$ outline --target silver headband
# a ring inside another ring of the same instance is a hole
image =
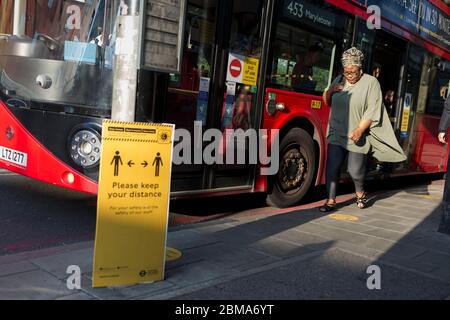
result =
[[[353,47],[344,52],[342,58],[342,63],[343,67],[354,66],[362,67],[364,58],[364,54],[358,49],[354,47]]]

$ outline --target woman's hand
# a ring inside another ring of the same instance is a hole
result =
[[[439,132],[438,138],[441,143],[446,144],[447,144],[446,138],[446,134],[445,132],[441,132],[440,134]]]
[[[331,106],[331,99],[333,95],[334,94],[343,91],[344,87],[345,87],[346,81],[345,77],[342,77],[342,80],[337,84],[332,87],[331,86],[328,90],[324,92],[323,97],[324,101],[326,105]]]
[[[332,93],[341,92],[344,88],[345,85],[342,83],[338,83],[340,84],[335,85],[332,90]]]
[[[343,91],[343,90],[345,86],[345,78],[344,81],[342,81],[334,86],[334,87],[331,88],[330,92],[330,96],[331,96],[335,93],[337,93]]]
[[[369,129],[373,122],[372,120],[361,120],[358,127],[354,130],[353,131],[348,137],[356,143],[360,140],[363,135],[365,131]]]
[[[344,86],[344,84],[340,83],[329,89],[329,90],[324,92],[323,97],[324,100],[326,105],[331,106],[331,99],[333,94],[337,92],[341,92],[343,90]]]
[[[365,130],[361,129],[362,128],[358,128],[354,130],[353,131],[348,137],[353,141],[356,143],[359,141],[364,133]]]

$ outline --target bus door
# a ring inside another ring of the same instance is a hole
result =
[[[258,128],[256,102],[258,96],[262,91],[257,86],[259,67],[261,60],[261,19],[264,1],[260,0],[241,1],[237,0],[187,0],[182,67],[180,74],[171,74],[168,80],[168,89],[164,100],[164,111],[160,117],[156,116],[156,120],[175,124],[182,137],[179,141],[185,145],[176,144],[174,158],[179,158],[179,163],[174,162],[172,188],[174,192],[220,189],[235,187],[250,188],[253,183],[254,167],[242,164],[226,163],[226,144],[225,133],[226,129],[242,129],[244,132],[252,128]],[[224,136],[219,141],[216,139],[219,134]],[[156,105],[152,108],[162,108]]]
[[[178,133],[183,135],[175,145],[172,181],[172,190],[176,192],[182,191],[199,190],[204,189],[204,176],[205,168],[202,157],[194,154],[202,153],[204,148],[202,134],[209,126],[207,117],[210,109],[209,105],[212,100],[213,78],[216,71],[215,62],[218,42],[216,36],[220,18],[220,0],[188,0],[187,4],[183,39],[184,43],[180,74],[170,74],[168,80],[163,73],[160,77],[165,81],[156,81],[152,89],[155,93],[156,100],[153,104],[154,116],[152,120],[175,124]],[[163,94],[164,98],[157,98]],[[181,157],[181,161],[176,160]]]
[[[218,163],[212,167],[208,173],[209,179],[208,183],[210,188],[219,189],[240,186],[253,186],[256,162],[253,157],[258,155],[258,135],[260,112],[257,108],[263,105],[257,101],[262,97],[263,91],[259,86],[260,68],[262,61],[262,45],[261,32],[264,28],[263,7],[267,1],[257,0],[244,1],[238,0],[232,0],[229,4],[226,26],[224,34],[224,46],[221,53],[221,72],[219,76],[217,89],[221,99],[216,99],[221,102],[215,106],[216,110],[213,121],[215,125],[223,134],[223,142],[220,148],[221,156],[224,160],[224,164]],[[245,134],[249,138],[243,138]]]
[[[389,115],[390,120],[394,130],[398,129],[400,108],[403,102],[403,88],[406,82],[404,78],[405,70],[407,45],[406,41],[384,30],[369,30],[367,29],[365,20],[358,19],[358,31],[356,34],[356,44],[364,53],[366,58],[364,68],[365,72],[377,78],[381,87],[383,99],[383,103]],[[369,175],[377,175],[386,172],[392,171],[393,166],[388,163],[381,163],[374,158],[370,157],[368,163],[368,169]]]
[[[399,141],[407,157],[409,162],[412,150],[412,145],[415,139],[414,129],[419,100],[426,100],[426,92],[421,92],[421,97],[419,97],[419,91],[422,69],[424,55],[426,51],[414,46],[409,46],[407,55],[408,59],[406,61],[404,74],[403,89],[399,97],[397,105],[396,118],[395,127]],[[403,169],[409,169],[407,167]]]
[[[376,37],[371,66],[370,71],[372,76],[376,77],[379,81],[383,95],[384,104],[391,120],[392,125],[395,126],[396,118],[396,103],[400,94],[402,83],[403,67],[405,56],[407,42],[382,30],[378,30],[376,33]]]
[[[399,118],[405,97],[403,89],[404,85],[411,85],[411,79],[417,75],[411,71],[406,71],[406,75],[408,75],[408,79],[404,80],[407,45],[406,41],[383,30],[377,30],[375,34],[375,38],[369,71],[371,75],[378,79],[382,90],[383,102],[394,130],[398,129]],[[386,172],[392,171],[392,165],[387,163],[380,163],[373,158],[369,163],[369,172],[377,172],[381,171]],[[412,97],[408,96],[407,102],[412,103]],[[401,143],[403,138],[399,134],[398,137]],[[410,127],[403,127],[407,132]]]

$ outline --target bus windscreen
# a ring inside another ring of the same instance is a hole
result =
[[[110,110],[111,104],[113,55],[114,51],[116,22],[120,1],[96,0],[77,1],[73,0],[59,1],[36,0],[34,6],[29,6],[26,10],[31,20],[26,23],[24,34],[16,34],[12,35],[2,34],[0,38],[0,91],[10,99],[22,101],[26,105],[31,104],[45,109],[49,104],[60,104],[93,109]]]

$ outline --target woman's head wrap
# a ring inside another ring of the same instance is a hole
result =
[[[343,67],[354,66],[362,67],[364,58],[364,54],[358,49],[354,47],[352,47],[343,53],[342,59],[342,63]]]

